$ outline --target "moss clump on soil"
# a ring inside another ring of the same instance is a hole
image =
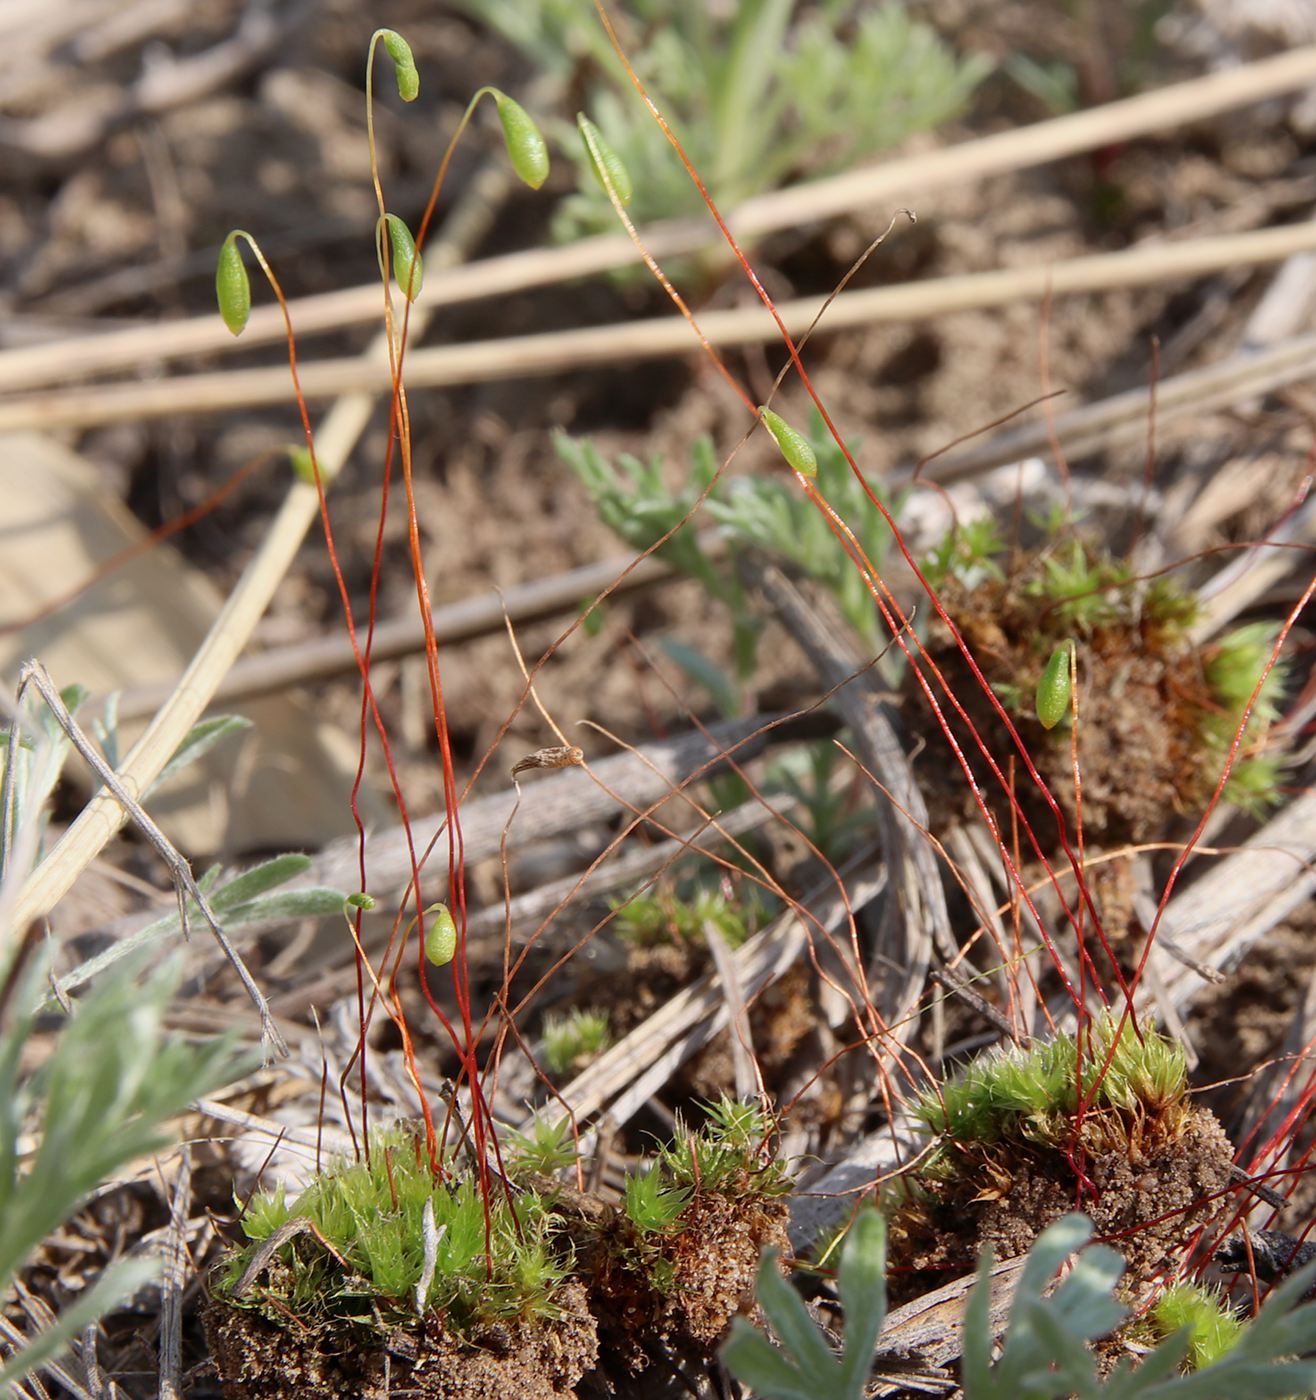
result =
[[[707,929],[710,925],[732,950],[741,947],[763,919],[764,909],[751,891],[747,898],[734,898],[725,891],[696,884],[684,898],[663,889],[644,889],[625,899],[614,901],[613,932],[625,943],[639,949],[685,945],[706,946]]]
[[[1249,625],[1201,647],[1187,633],[1197,611],[1196,599],[1171,579],[1136,580],[1129,566],[1069,537],[1036,552],[997,559],[995,535],[978,541],[968,556],[946,545],[928,562],[943,605],[1014,723],[1045,782],[1072,824],[1075,802],[1069,716],[1048,731],[1038,718],[1033,701],[1039,676],[1057,647],[1072,639],[1077,650],[1082,821],[1089,840],[1112,845],[1160,836],[1172,814],[1200,810],[1216,786],[1235,729],[1274,640],[1274,629]],[[943,622],[930,627],[927,649],[1003,772],[1015,761],[1017,797],[1045,850],[1054,838],[1056,819],[1018,763],[1017,752]],[[1230,800],[1255,810],[1274,798],[1275,760],[1253,752],[1273,715],[1280,675],[1272,670],[1225,794]],[[928,765],[933,801],[950,817],[969,816],[968,797],[957,766],[947,768],[945,781]],[[945,714],[975,768],[984,771],[977,747],[948,706]],[[1008,803],[993,785],[990,799],[1004,831],[1010,828]],[[923,705],[911,706],[914,724],[931,726]]]
[[[1154,1029],[1106,1016],[1091,1022],[1081,1041],[1066,1035],[1024,1051],[984,1057],[919,1103],[915,1114],[938,1141],[916,1171],[903,1179],[901,1197],[892,1203],[891,1231],[896,1283],[936,1285],[948,1273],[966,1272],[987,1244],[998,1258],[1024,1254],[1047,1224],[1077,1207],[1091,1215],[1099,1234],[1126,1256],[1133,1289],[1150,1280],[1191,1227],[1205,1222],[1230,1178],[1233,1148],[1214,1116],[1190,1102],[1182,1051]]]
[[[786,1246],[787,1207],[783,1198],[791,1185],[782,1165],[761,1155],[766,1127],[755,1107],[724,1098],[709,1108],[710,1120],[695,1133],[679,1129],[672,1144],[661,1147],[647,1172],[630,1180],[624,1204],[591,1241],[587,1266],[605,1358],[633,1373],[646,1369],[656,1348],[675,1358],[709,1355],[735,1314],[751,1304],[761,1251],[768,1245]]]
[[[297,1395],[333,1400],[383,1400],[402,1395],[440,1400],[549,1400],[576,1395],[576,1385],[597,1359],[597,1333],[588,1309],[586,1291],[578,1280],[568,1280],[554,1292],[558,1318],[493,1322],[456,1334],[433,1312],[419,1325],[376,1334],[366,1342],[359,1331],[326,1325],[302,1329],[214,1297],[207,1302],[203,1316],[212,1354],[227,1394],[245,1400],[282,1400]]]
[[[725,1099],[709,1107],[708,1122],[659,1148],[648,1170],[631,1178],[620,1208],[577,1192],[545,1174],[575,1160],[560,1125],[509,1143],[510,1180],[506,1190],[495,1181],[487,1216],[474,1181],[434,1174],[419,1140],[397,1132],[374,1139],[370,1162],[342,1163],[319,1175],[291,1206],[280,1192],[256,1198],[243,1217],[248,1243],[230,1254],[214,1275],[204,1320],[221,1381],[234,1400],[272,1400],[292,1393],[379,1398],[402,1392],[442,1400],[546,1400],[573,1395],[602,1357],[599,1383],[624,1385],[656,1355],[708,1360],[735,1312],[751,1304],[756,1268],[764,1245],[785,1243],[787,1177],[782,1166],[765,1155],[766,1124],[757,1107]]]
[[[739,948],[766,921],[769,911],[752,894],[742,899],[696,885],[682,893],[663,890],[642,892],[614,904],[616,915],[612,925],[624,963],[620,971],[583,969],[578,972],[576,1000],[605,1009],[614,1041],[624,1037],[714,965],[705,930],[711,925],[730,948]],[[767,1085],[775,1090],[805,1039],[815,1033],[820,1020],[808,966],[795,965],[757,996],[748,1010],[757,1063]],[[709,1102],[727,1092],[735,1083],[732,1032],[725,1028],[676,1072],[675,1086],[681,1098]]]
[[[419,1138],[394,1131],[374,1139],[369,1161],[341,1163],[320,1174],[291,1206],[280,1192],[256,1199],[243,1217],[249,1243],[231,1254],[215,1277],[206,1320],[215,1358],[229,1395],[258,1400],[310,1387],[313,1394],[383,1396],[389,1384],[421,1395],[466,1400],[515,1394],[534,1397],[566,1396],[595,1360],[598,1336],[580,1284],[569,1279],[572,1250],[547,1200],[532,1190],[490,1194],[487,1245],[485,1208],[474,1180],[434,1173]]]

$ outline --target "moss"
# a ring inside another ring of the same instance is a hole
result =
[[[1200,1370],[1217,1362],[1235,1346],[1245,1324],[1229,1307],[1224,1298],[1214,1289],[1186,1282],[1172,1285],[1153,1304],[1149,1319],[1152,1341],[1158,1341],[1184,1328],[1190,1330],[1186,1361],[1187,1369]]]
[[[709,1120],[694,1132],[679,1126],[671,1142],[660,1147],[641,1184],[628,1187],[624,1208],[595,1240],[589,1266],[604,1351],[616,1365],[633,1372],[645,1369],[655,1342],[677,1358],[705,1354],[721,1336],[735,1313],[751,1303],[758,1261],[765,1246],[787,1244],[785,1196],[791,1185],[783,1166],[765,1155],[766,1124],[757,1106],[725,1098],[709,1106]]]
[[[695,886],[685,898],[660,890],[642,890],[623,900],[614,901],[613,931],[622,940],[638,948],[653,948],[671,944],[704,945],[706,940],[705,928],[711,924],[732,950],[741,947],[761,921],[764,910],[755,897],[734,898],[723,890]]]
[[[334,1326],[290,1327],[212,1297],[202,1310],[208,1341],[227,1395],[237,1400],[286,1400],[288,1396],[352,1397],[356,1400],[383,1400],[403,1394],[429,1400],[555,1400],[576,1395],[576,1386],[595,1364],[598,1353],[597,1331],[581,1282],[566,1282],[557,1294],[558,1317],[502,1321],[456,1336],[438,1314],[431,1314],[422,1328],[400,1328],[365,1341]]]
[[[979,560],[968,570],[969,584],[950,567],[940,588],[942,603],[1014,723],[1044,781],[1072,826],[1075,798],[1068,716],[1047,731],[1033,708],[1037,682],[1054,650],[1072,638],[1077,648],[1080,762],[1084,827],[1090,840],[1112,845],[1158,837],[1174,813],[1200,811],[1216,786],[1232,737],[1273,642],[1273,630],[1246,628],[1199,648],[1188,635],[1198,607],[1196,599],[1171,579],[1135,580],[1125,565],[1070,537],[1031,554],[1008,557],[995,575],[984,571]],[[1003,773],[1019,759],[1013,744],[943,623],[934,624],[926,646]],[[1272,670],[1225,796],[1255,810],[1274,793],[1275,767],[1260,750],[1282,677]],[[959,768],[942,772],[927,766],[931,802],[944,818],[968,817],[971,811]],[[1016,784],[1018,799],[1045,852],[1056,844],[1056,817],[1022,771]],[[911,706],[911,724],[925,729],[936,753],[944,740],[920,704]],[[978,772],[985,771],[976,745],[952,714],[952,728]],[[990,800],[1003,829],[1011,827],[1008,802],[989,778]]]
[[[785,1244],[787,1173],[767,1150],[769,1126],[758,1106],[724,1098],[708,1106],[706,1123],[656,1148],[649,1170],[630,1181],[621,1210],[536,1172],[561,1165],[568,1148],[565,1124],[550,1124],[508,1147],[515,1194],[496,1189],[486,1211],[473,1181],[433,1172],[418,1139],[398,1132],[374,1138],[369,1162],[341,1162],[321,1175],[290,1205],[279,1191],[256,1199],[244,1217],[249,1240],[216,1269],[204,1320],[225,1391],[236,1400],[268,1400],[294,1393],[374,1397],[405,1393],[442,1400],[568,1397],[596,1362],[602,1337],[607,1384],[626,1384],[658,1348],[675,1357],[704,1362],[736,1311],[750,1303],[760,1251]],[[433,1278],[424,1281],[426,1217],[431,1223]]]
[[[555,1076],[561,1077],[578,1072],[611,1044],[608,1012],[603,1010],[575,1007],[564,1015],[548,1015],[542,1028],[544,1061]]]
[[[532,1190],[519,1193],[514,1211],[505,1194],[491,1195],[487,1243],[485,1210],[475,1181],[433,1173],[420,1140],[407,1133],[392,1132],[375,1136],[369,1161],[338,1163],[319,1175],[290,1206],[278,1195],[255,1200],[243,1219],[251,1243],[225,1262],[222,1287],[236,1306],[254,1308],[276,1317],[292,1317],[310,1326],[336,1318],[358,1321],[378,1315],[383,1331],[414,1321],[418,1313],[441,1312],[457,1335],[497,1320],[551,1313],[553,1291],[566,1275],[568,1254],[553,1246],[554,1224],[546,1203]],[[260,1241],[267,1241],[280,1217],[309,1225],[270,1254],[281,1266],[236,1295],[237,1276],[253,1262]],[[421,1299],[416,1296],[425,1267],[426,1214],[437,1237],[433,1274]]]
[[[1183,1236],[1186,1216],[1202,1221],[1230,1180],[1232,1147],[1216,1120],[1189,1100],[1183,1051],[1167,1037],[1108,1016],[1096,1019],[1081,1043],[1066,1035],[1024,1051],[984,1057],[919,1102],[914,1113],[936,1140],[918,1168],[887,1196],[898,1290],[935,1286],[945,1275],[968,1270],[984,1244],[1002,1258],[1022,1255],[1045,1226],[1075,1207],[1088,1211],[1102,1234],[1126,1256],[1135,1286],[1151,1278]]]
[[[381,1396],[403,1390],[444,1400],[488,1400],[508,1394],[543,1397],[571,1394],[597,1353],[597,1330],[581,1285],[569,1278],[572,1248],[545,1200],[531,1189],[518,1192],[514,1208],[504,1191],[490,1195],[488,1218],[475,1181],[433,1171],[419,1138],[396,1131],[374,1137],[369,1161],[337,1163],[321,1174],[289,1205],[280,1191],[255,1199],[243,1217],[249,1244],[232,1252],[215,1273],[206,1322],[219,1372],[231,1396],[254,1400],[294,1393]],[[426,1279],[427,1233],[434,1269]]]
[[[1093,1020],[1081,1043],[1074,1035],[1063,1035],[1028,1049],[982,1057],[936,1091],[925,1095],[915,1109],[916,1118],[932,1131],[958,1143],[990,1143],[1015,1136],[1056,1149],[1062,1148],[1075,1132],[1074,1118],[1079,1106],[1080,1066],[1085,1115],[1099,1117],[1102,1110],[1115,1108],[1134,1116],[1169,1115],[1183,1104],[1188,1082],[1183,1047],[1155,1030],[1108,1014]]]

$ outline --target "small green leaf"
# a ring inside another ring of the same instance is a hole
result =
[[[251,721],[241,716],[216,716],[198,722],[189,732],[148,791],[153,791],[166,782],[179,771],[200,759],[213,747],[231,734],[242,732],[251,727]]]
[[[246,923],[310,917],[326,917],[341,914],[345,895],[340,891],[318,886],[262,893],[304,871],[310,864],[308,856],[293,854],[276,857],[241,874],[211,898],[211,907],[222,919],[225,929],[232,929]],[[180,930],[179,914],[176,910],[118,941],[59,980],[61,989],[68,994],[96,980],[109,968],[154,940],[177,935]],[[220,869],[214,866],[199,883],[204,894],[209,895]],[[57,1000],[52,996],[42,1003],[42,1010],[57,1010]],[[199,917],[199,913],[189,900],[189,917]],[[3,1101],[3,1089],[0,1085],[0,1105]]]
[[[251,291],[249,278],[236,241],[236,234],[231,233],[221,247],[216,267],[216,291],[219,310],[224,323],[234,336],[239,335],[245,327],[251,311]]]
[[[428,961],[437,966],[442,966],[451,962],[455,955],[457,943],[457,932],[454,920],[446,904],[436,903],[425,912],[432,920],[425,932],[425,953]]]
[[[584,613],[581,624],[582,629],[587,637],[593,638],[598,636],[602,631],[607,618],[606,604],[598,604],[591,607],[592,599],[586,599],[581,602],[578,613]],[[587,613],[583,610],[587,608],[591,609]]]
[[[423,281],[423,264],[410,231],[404,221],[394,214],[386,214],[385,218],[392,251],[393,270],[399,288],[410,301],[414,302],[420,293]]]
[[[628,205],[632,200],[633,188],[629,174],[617,153],[607,142],[595,124],[581,112],[576,120],[596,175],[606,192],[614,194],[623,205]]]
[[[786,1352],[802,1374],[815,1384],[817,1392],[827,1395],[837,1394],[841,1367],[825,1336],[795,1289],[783,1278],[777,1265],[777,1252],[775,1248],[765,1250],[756,1276],[758,1301],[769,1319]]]
[[[391,29],[382,28],[376,32],[393,61],[399,95],[406,102],[414,101],[419,91],[419,81],[418,72],[410,46],[398,32]]]
[[[344,910],[356,910],[369,911],[374,909],[376,902],[373,896],[363,892],[357,892],[348,895],[344,901]]]
[[[60,698],[66,709],[73,715],[86,702],[90,694],[88,688],[78,683],[74,683],[59,689]]]
[[[340,891],[321,886],[311,886],[267,894],[225,910],[223,923],[226,929],[254,922],[279,921],[295,919],[328,917],[340,914],[344,897]]]
[[[101,746],[102,752],[110,768],[118,769],[120,761],[120,740],[118,716],[120,692],[114,691],[106,697],[101,718],[92,720],[92,730]]]
[[[804,476],[812,478],[817,475],[817,460],[816,455],[806,436],[796,430],[777,414],[767,407],[760,407],[759,412],[763,422],[775,440],[783,457],[791,468]]]
[[[217,914],[251,902],[258,896],[265,894],[308,870],[312,864],[310,858],[301,853],[288,853],[271,858],[243,872],[224,884],[211,898],[211,906]]]
[[[1039,720],[1047,730],[1054,728],[1070,710],[1072,689],[1071,676],[1071,661],[1074,651],[1073,640],[1067,640],[1055,648],[1038,681],[1035,698],[1035,708]]]
[[[724,716],[733,717],[742,712],[742,698],[735,683],[720,666],[697,649],[675,638],[659,638],[658,645],[669,658],[685,672],[687,676],[705,689]]]
[[[886,1222],[874,1207],[864,1206],[848,1232],[842,1251],[839,1273],[839,1286],[844,1312],[844,1352],[842,1362],[843,1384],[850,1386],[856,1395],[863,1392],[886,1313],[885,1267],[886,1263]]]
[[[549,175],[550,163],[546,143],[536,123],[519,103],[495,89],[494,96],[510,160],[518,177],[532,189],[540,189]]]
[[[989,1394],[993,1341],[993,1329],[991,1323],[991,1285],[993,1261],[992,1249],[988,1244],[980,1255],[976,1282],[968,1295],[962,1330],[962,1383],[966,1393]]]
[[[805,1375],[775,1348],[741,1316],[733,1319],[731,1335],[720,1351],[723,1361],[738,1380],[751,1387],[753,1393],[767,1400],[815,1400],[819,1392]]]

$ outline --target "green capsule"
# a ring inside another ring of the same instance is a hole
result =
[[[414,302],[419,295],[423,282],[423,264],[410,231],[404,221],[394,214],[386,214],[385,218],[389,236],[394,274],[399,288],[410,301]]]
[[[606,191],[612,191],[623,205],[629,205],[633,194],[632,182],[624,164],[594,123],[581,112],[577,117],[578,126],[597,177]]]
[[[452,916],[446,904],[436,903],[426,910],[426,916],[431,919],[425,934],[425,953],[429,962],[437,966],[442,966],[451,962],[455,955],[457,944],[457,930]]]
[[[314,485],[316,478],[315,465],[310,450],[305,444],[290,446],[287,450],[290,462],[295,475],[301,480]]]
[[[1035,707],[1038,719],[1047,730],[1054,728],[1070,710],[1072,693],[1072,658],[1074,654],[1074,644],[1072,640],[1067,640],[1055,648],[1038,680],[1035,698]]]
[[[519,103],[495,89],[494,96],[507,150],[514,170],[518,177],[532,189],[539,189],[548,177],[550,166],[548,151],[545,141],[536,123]]]
[[[364,911],[369,911],[374,909],[376,902],[373,896],[363,892],[357,892],[348,895],[344,901],[344,912],[359,910]]]
[[[229,235],[222,246],[218,257],[216,271],[216,291],[219,310],[224,323],[233,335],[238,336],[245,327],[251,311],[251,291],[249,278],[237,242],[237,232]]]
[[[806,477],[812,478],[817,476],[817,460],[813,449],[805,436],[792,427],[782,418],[772,410],[761,406],[759,412],[763,422],[775,440],[783,457],[791,468]]]
[[[392,29],[383,28],[376,32],[393,61],[398,91],[401,98],[408,103],[416,99],[419,89],[418,72],[410,46],[400,34]]]

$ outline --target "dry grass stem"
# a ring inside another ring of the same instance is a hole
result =
[[[935,190],[1033,166],[1210,117],[1302,88],[1316,81],[1316,45],[1040,123],[757,196],[730,213],[728,223],[741,238],[809,224]],[[12,390],[115,369],[128,364],[231,349],[234,342],[214,315],[0,353],[0,389]],[[451,304],[569,281],[631,264],[639,258],[628,237],[608,234],[556,249],[534,249],[444,271],[436,259],[427,285],[435,304]],[[299,334],[307,336],[378,318],[379,288],[374,283],[299,300],[292,307]],[[718,242],[704,219],[646,229],[646,243],[660,260]],[[282,340],[284,326],[276,307],[255,308],[243,337],[247,346]]]
[[[1309,222],[1249,232],[1200,238],[1075,258],[1051,265],[1016,268],[843,293],[832,302],[821,328],[833,332],[888,321],[920,321],[952,312],[1001,306],[1016,302],[1185,280],[1226,269],[1264,264],[1316,249],[1316,228]],[[406,382],[415,390],[559,373],[570,369],[691,353],[689,328],[683,318],[668,316],[613,325],[409,350]],[[179,376],[158,381],[56,391],[0,401],[0,431],[97,425],[230,410],[287,402],[287,371],[276,367]],[[376,395],[388,392],[390,381],[387,363],[372,353],[362,357],[303,363],[300,384],[308,401],[353,394]],[[700,324],[709,341],[717,347],[770,343],[778,338],[777,322],[762,308],[707,312]],[[777,310],[791,335],[804,334],[816,319],[821,299],[813,297],[779,303]]]

